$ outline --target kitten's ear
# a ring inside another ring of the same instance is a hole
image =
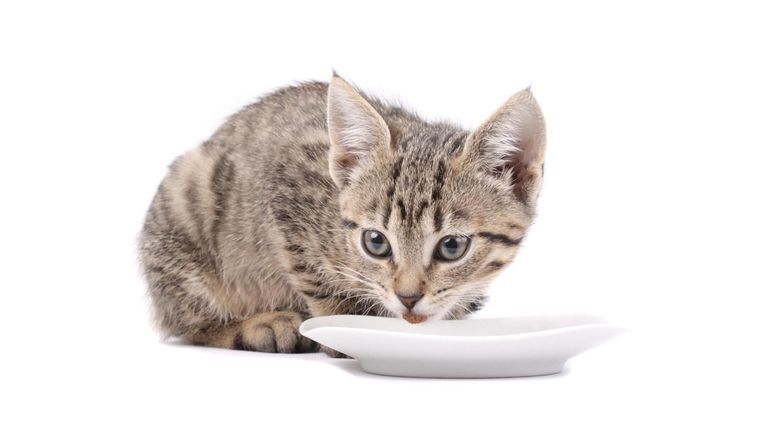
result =
[[[526,204],[532,206],[537,198],[542,180],[546,137],[543,115],[537,102],[528,88],[515,94],[481,126],[473,132],[466,142],[464,153],[477,163],[480,169],[507,181],[511,186],[516,198]]]
[[[329,163],[331,176],[337,186],[341,188],[348,183],[353,172],[370,157],[378,145],[390,145],[390,133],[387,125],[383,119],[371,105],[349,84],[339,76],[335,75],[330,82],[328,92],[327,123],[330,141]]]

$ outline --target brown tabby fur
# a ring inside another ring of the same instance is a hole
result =
[[[423,319],[459,318],[483,306],[487,284],[511,262],[532,219],[542,176],[545,132],[541,111],[528,89],[514,95],[487,122],[471,133],[451,124],[426,122],[407,110],[364,96],[335,74],[330,84],[314,82],[281,89],[236,113],[206,143],[174,160],[149,209],[140,240],[141,258],[159,327],[165,334],[203,345],[270,352],[305,352],[318,348],[296,332],[300,322],[311,316],[348,313],[394,316],[419,316]],[[466,256],[455,262],[442,262],[432,258],[439,239],[456,233],[472,238]],[[390,259],[374,259],[363,250],[360,237],[365,228],[383,232],[394,250]],[[425,295],[410,313],[398,300],[396,295]]]

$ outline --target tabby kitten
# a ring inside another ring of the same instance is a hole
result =
[[[298,334],[298,327],[305,317],[333,314],[363,314],[402,317],[412,323],[463,316],[482,307],[488,283],[511,262],[532,219],[543,172],[545,129],[540,107],[528,89],[514,95],[480,127],[471,133],[449,123],[423,121],[411,112],[363,95],[335,74],[330,83],[310,83],[280,89],[234,115],[205,143],[175,160],[149,208],[140,241],[142,263],[159,325],[164,334],[202,345],[267,352],[300,352],[318,350],[314,343]]]

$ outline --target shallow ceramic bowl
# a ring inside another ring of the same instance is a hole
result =
[[[621,333],[622,329],[596,317],[580,315],[529,316],[467,320],[448,320],[411,324],[401,319],[368,316],[336,315],[309,319],[301,325],[300,331],[303,335],[331,348],[357,359],[364,371],[376,374],[415,377],[475,378],[532,376],[559,373],[568,359]]]

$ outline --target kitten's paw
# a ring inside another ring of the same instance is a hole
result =
[[[345,354],[332,349],[326,346],[321,345],[320,347],[320,351],[328,355],[328,356],[333,358],[350,359],[351,357]]]
[[[243,322],[239,332],[234,336],[233,349],[275,353],[297,353],[318,351],[317,343],[301,335],[298,329],[303,320],[300,314],[293,312],[271,312],[260,314]]]

